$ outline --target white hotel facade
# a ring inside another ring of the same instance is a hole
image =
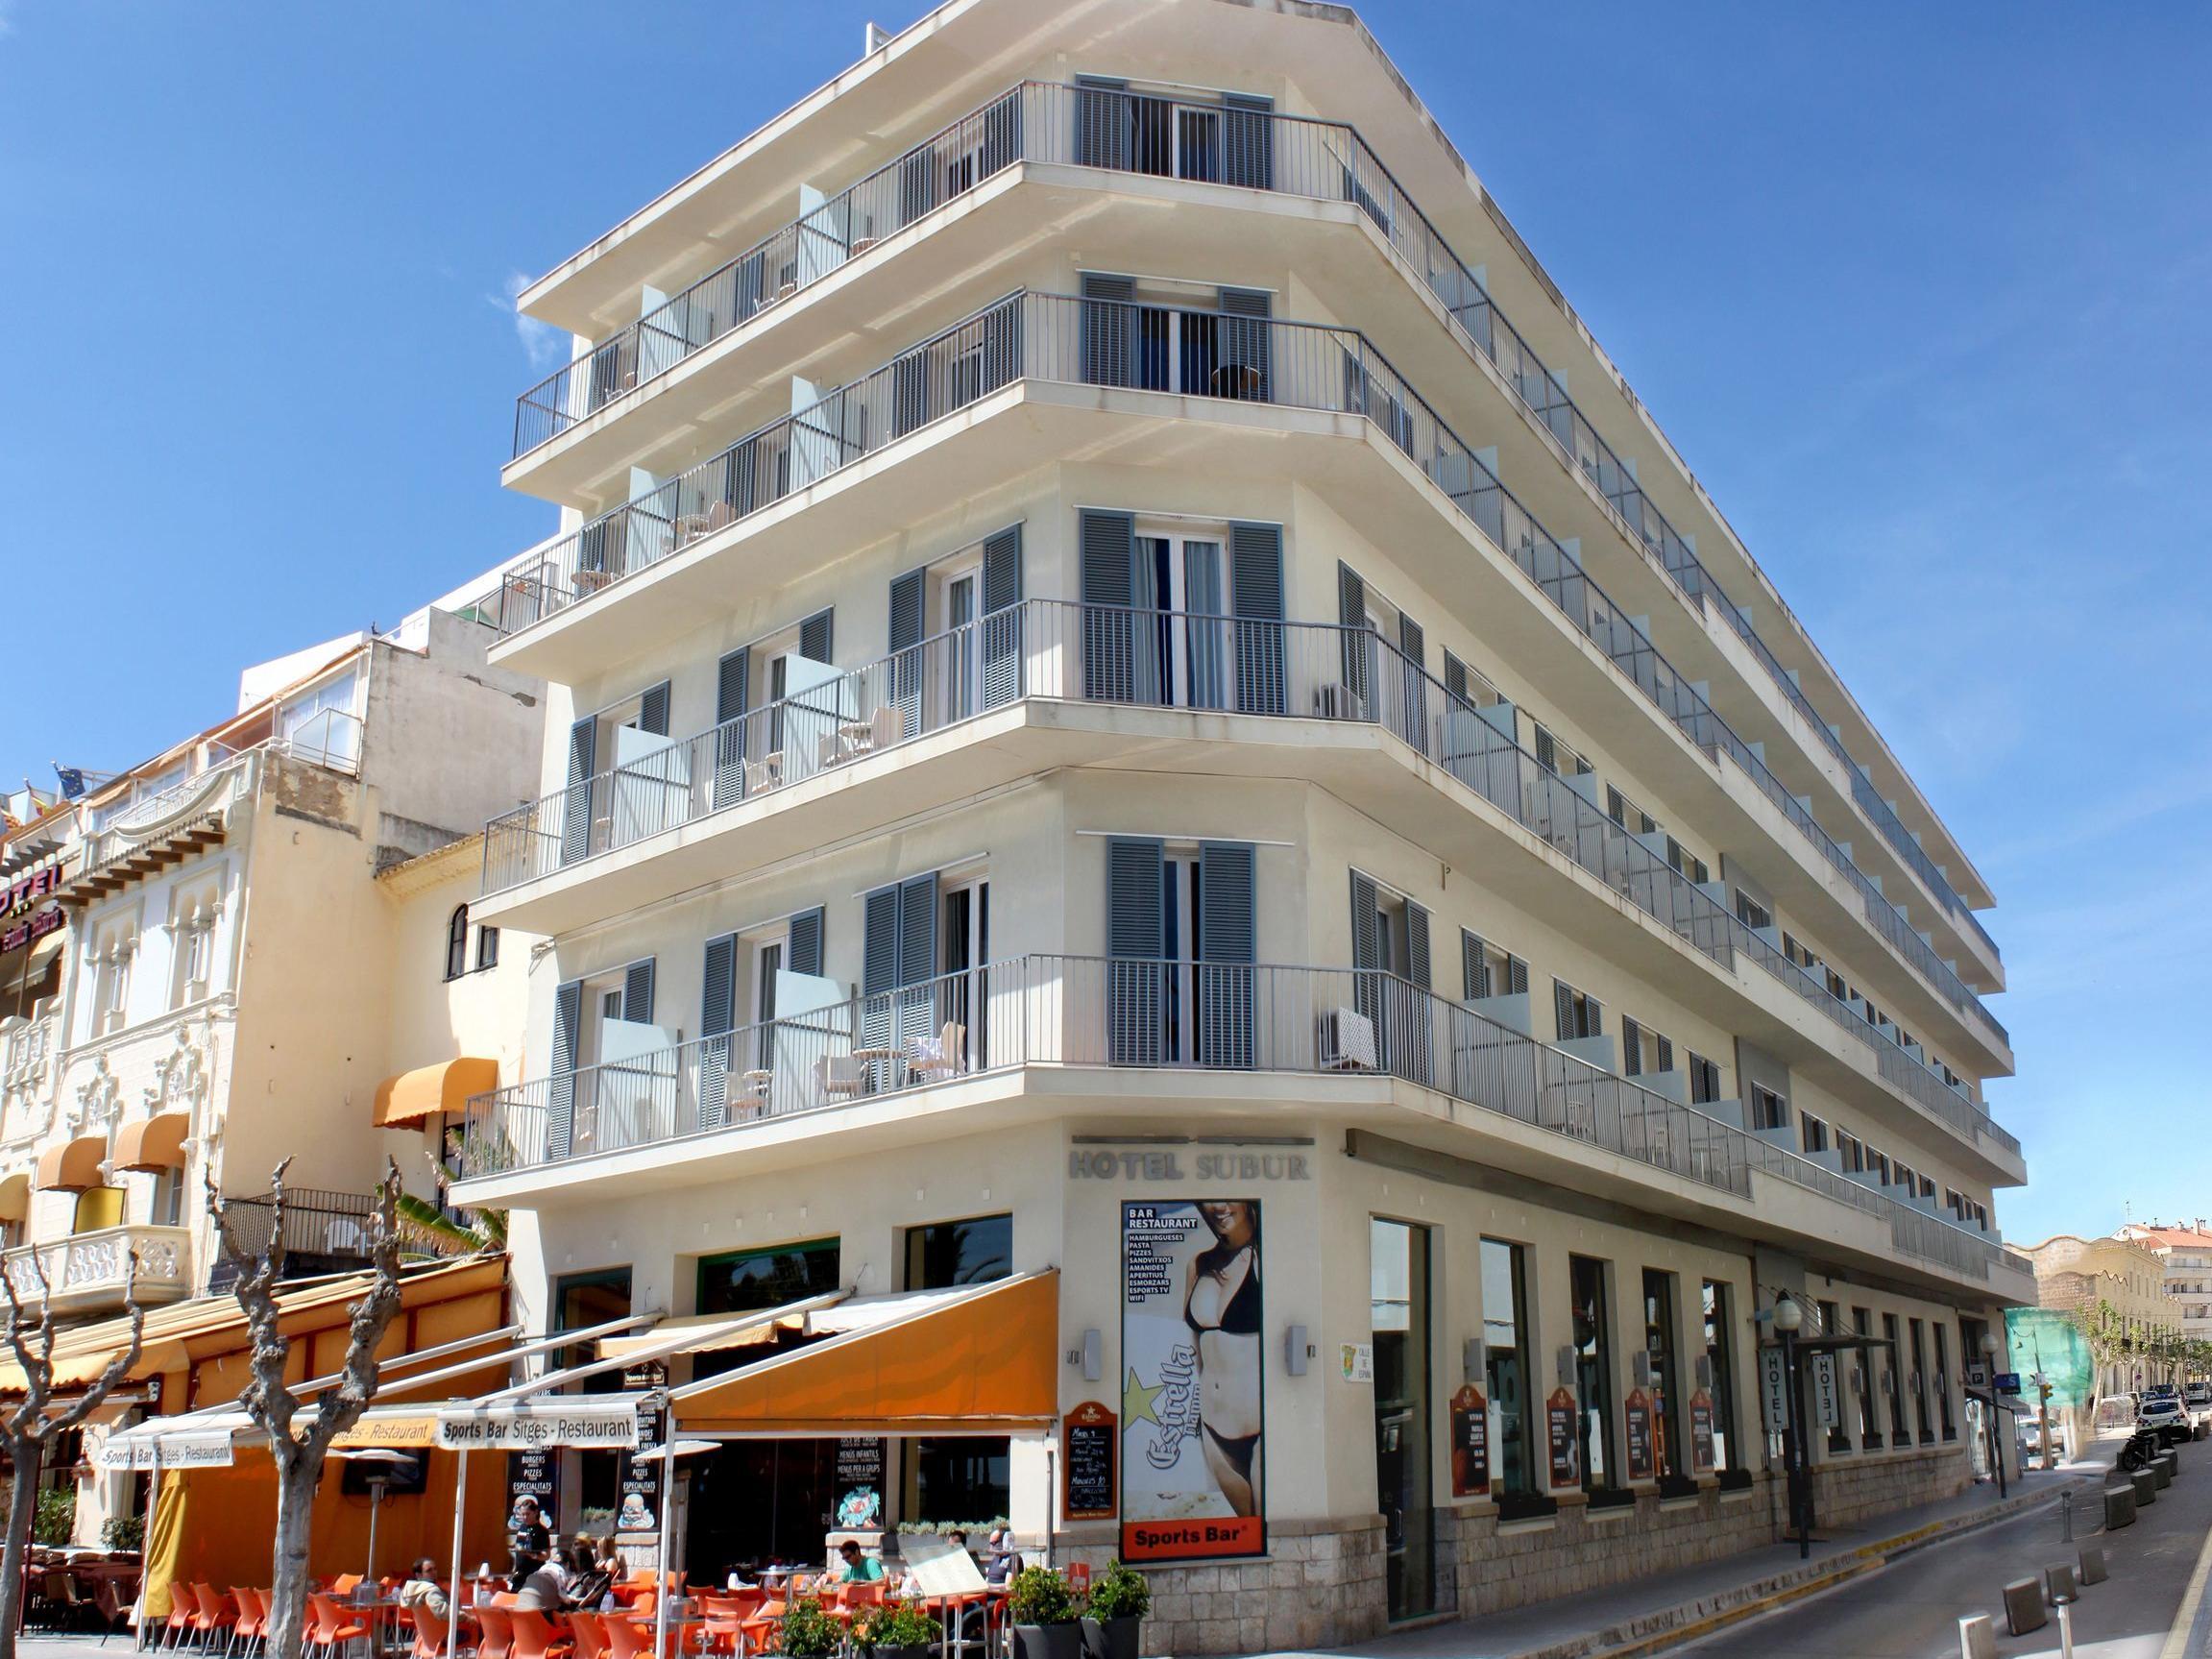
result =
[[[1993,1191],[2026,1180],[2020,1145],[1986,1114],[1981,1081],[2011,1071],[1982,878],[1374,38],[1349,10],[1281,2],[954,0],[547,274],[521,304],[576,337],[575,362],[523,398],[507,483],[559,506],[562,526],[486,595],[498,666],[551,684],[542,798],[489,825],[477,922],[535,936],[524,1082],[474,1103],[466,1201],[511,1207],[525,1315],[581,1326],[629,1311],[703,1315],[1057,1268],[1058,1413],[1095,1403],[1118,1418],[1119,1478],[1069,1516],[1063,1436],[1009,1429],[894,1437],[879,1479],[892,1521],[1011,1520],[1059,1559],[1153,1556],[1156,1651],[1347,1641],[1430,1612],[1480,1613],[1765,1542],[1782,1525],[1780,1447],[1760,1427],[1759,1320],[1786,1291],[1838,1351],[1843,1420],[1812,1434],[1817,1512],[1832,1525],[1957,1490],[1973,1476],[1964,1366],[2035,1281],[1991,1222]],[[841,1487],[831,1442],[734,1441],[690,1477],[691,1566],[813,1553]],[[606,1501],[609,1476],[570,1453],[562,1522]]]

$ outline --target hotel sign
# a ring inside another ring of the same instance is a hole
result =
[[[0,889],[0,953],[21,949],[63,926],[64,915],[58,904],[50,902],[62,884],[66,856],[42,866]]]

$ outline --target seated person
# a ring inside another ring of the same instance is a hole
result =
[[[880,1558],[864,1554],[857,1541],[847,1538],[839,1546],[843,1566],[838,1575],[839,1582],[872,1582],[882,1580],[886,1574]]]
[[[437,1580],[437,1564],[432,1558],[423,1557],[413,1563],[409,1575],[401,1588],[398,1598],[400,1606],[410,1609],[418,1605],[426,1607],[433,1617],[441,1621],[449,1618],[450,1604],[447,1597]]]
[[[571,1540],[568,1562],[569,1574],[565,1590],[565,1603],[571,1609],[591,1611],[600,1609],[612,1591],[615,1561],[611,1541],[603,1551],[589,1535],[579,1533]]]
[[[566,1604],[565,1574],[561,1569],[549,1560],[540,1563],[524,1576],[516,1593],[516,1607],[547,1612],[562,1610]]]
[[[994,1526],[988,1534],[983,1567],[985,1583],[993,1586],[1009,1584],[1022,1568],[1022,1557],[1013,1548],[1010,1532],[1008,1528]]]

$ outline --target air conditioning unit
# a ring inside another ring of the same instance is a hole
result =
[[[1315,693],[1315,713],[1319,718],[1345,720],[1364,720],[1366,717],[1364,700],[1348,687],[1340,683],[1319,687]]]

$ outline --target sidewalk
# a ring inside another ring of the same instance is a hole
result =
[[[1859,1527],[1816,1533],[1809,1559],[1800,1561],[1795,1542],[1768,1546],[1672,1573],[1648,1576],[1604,1590],[1471,1620],[1448,1617],[1332,1652],[1371,1659],[1625,1659],[1678,1643],[1869,1572],[1906,1553],[2052,1502],[2067,1488],[2075,1490],[2078,1530],[2083,1536],[2101,1521],[2094,1500],[2109,1464],[2093,1457],[2014,1481],[2004,1500],[1992,1485],[1976,1486],[1952,1500],[1890,1513]],[[1292,1651],[1269,1659],[1312,1659]]]

